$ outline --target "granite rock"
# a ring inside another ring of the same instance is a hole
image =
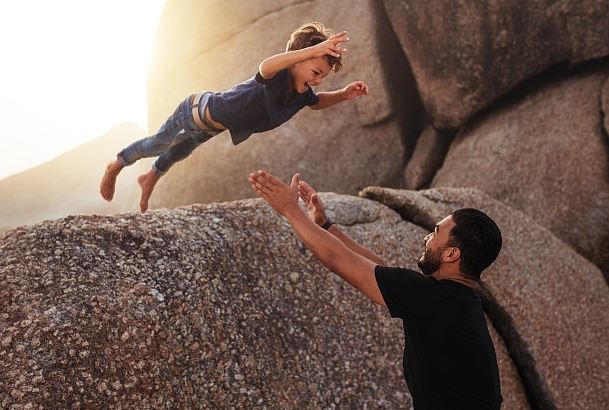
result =
[[[411,402],[402,374],[403,333],[398,323],[390,319],[384,308],[379,308],[318,263],[291,231],[287,222],[260,200],[245,200],[236,202],[112,216],[74,216],[6,232],[0,242],[0,372],[0,408],[170,408],[411,408]],[[347,232],[395,264],[414,265],[424,230],[402,220],[393,210],[369,200],[326,194],[324,199],[332,216]]]
[[[609,280],[609,142],[602,126],[601,89],[609,73],[609,66],[605,63],[593,65],[574,73],[556,75],[483,116],[472,122],[460,132],[450,148],[442,166],[430,187],[474,187],[507,204],[526,213],[591,261],[599,266]]]
[[[609,9],[605,0],[570,1],[566,0],[531,0],[524,2],[516,0],[496,2],[477,1],[461,2],[438,0],[419,2],[407,0],[383,0],[394,30],[410,63],[424,105],[437,129],[457,129],[475,114],[518,85],[557,64],[575,65],[609,55]]]
[[[609,400],[607,388],[609,381],[609,290],[599,269],[527,215],[511,208],[476,189],[454,188],[442,188],[419,191],[397,190],[369,186],[360,194],[385,204],[399,212],[405,219],[430,228],[439,220],[460,208],[471,207],[481,209],[494,219],[502,230],[503,248],[496,261],[482,274],[483,304],[486,312],[503,338],[524,382],[529,402],[533,408],[558,408],[562,409],[603,408]]]

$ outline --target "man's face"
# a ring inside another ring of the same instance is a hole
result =
[[[418,265],[424,275],[431,275],[438,270],[443,262],[442,259],[442,255],[448,246],[450,232],[454,226],[454,222],[451,216],[448,216],[434,226],[434,231],[425,236],[425,248],[418,262]]]
[[[299,93],[303,93],[311,87],[318,86],[331,70],[331,67],[325,58],[321,57],[318,57],[310,59],[295,64],[292,70],[292,77],[294,89]]]

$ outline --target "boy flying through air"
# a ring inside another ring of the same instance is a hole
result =
[[[317,110],[327,108],[338,103],[368,94],[368,87],[363,81],[356,81],[337,91],[315,93],[311,88],[320,84],[330,71],[337,72],[342,68],[341,54],[347,50],[341,45],[349,40],[345,31],[334,34],[320,23],[315,22],[304,25],[292,33],[285,52],[266,58],[259,66],[259,71],[255,76],[225,92],[202,91],[191,95],[181,102],[173,114],[168,118],[155,135],[136,141],[118,153],[116,159],[107,166],[100,185],[100,194],[108,201],[112,201],[117,176],[123,168],[142,158],[158,156],[149,172],[137,178],[141,188],[140,211],[145,212],[154,187],[162,175],[166,173],[172,165],[190,155],[195,148],[219,133],[228,129],[234,145],[244,142],[252,134],[271,130],[284,123],[305,106]]]

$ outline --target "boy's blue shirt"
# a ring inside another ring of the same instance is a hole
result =
[[[246,140],[252,134],[267,131],[273,129],[287,121],[300,110],[306,106],[314,105],[319,102],[319,98],[311,88],[302,94],[289,91],[290,77],[287,70],[282,70],[270,79],[265,79],[258,73],[253,77],[242,83],[226,91],[211,94],[208,104],[209,111],[213,120],[219,122],[229,129],[233,144],[237,145]]]

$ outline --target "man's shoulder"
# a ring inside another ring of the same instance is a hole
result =
[[[399,317],[401,318],[412,317],[428,298],[427,296],[433,291],[431,287],[433,279],[411,269],[400,267],[390,267],[378,265],[375,268],[375,277],[379,288],[392,317]]]
[[[376,265],[375,270],[375,274],[377,277],[386,275],[389,276],[398,276],[412,277],[416,279],[424,279],[425,275],[417,271],[408,268],[402,267],[386,266],[380,265]]]

